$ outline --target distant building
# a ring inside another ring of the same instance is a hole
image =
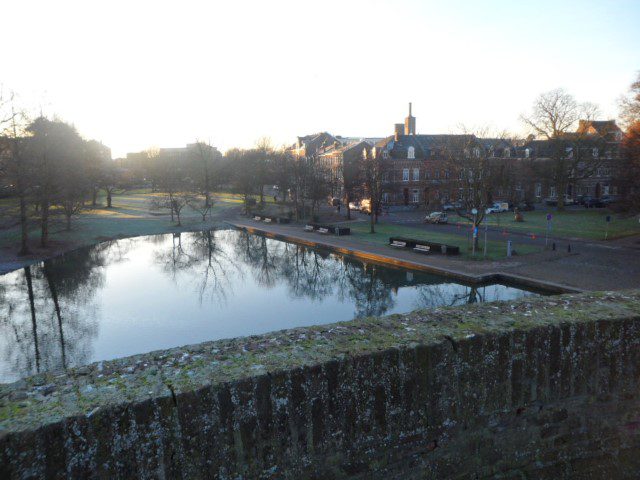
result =
[[[344,179],[359,177],[350,166],[359,164],[363,152],[380,155],[387,164],[384,180],[383,202],[389,205],[428,205],[436,208],[443,203],[463,198],[467,192],[462,191],[458,177],[465,161],[482,158],[491,163],[493,169],[500,169],[506,173],[502,183],[497,183],[493,192],[494,199],[512,202],[532,202],[557,197],[562,194],[574,199],[584,195],[598,197],[617,193],[613,180],[617,167],[620,163],[620,147],[622,132],[613,120],[601,121],[580,120],[576,132],[567,133],[560,141],[564,147],[581,156],[583,162],[576,162],[576,168],[564,192],[560,192],[552,180],[551,148],[557,148],[557,143],[549,140],[533,140],[517,142],[501,138],[479,138],[473,135],[462,134],[456,135],[449,134],[433,135],[416,133],[416,121],[410,102],[408,115],[403,122],[394,124],[394,134],[384,138],[359,138],[334,136],[326,132],[299,137],[290,149],[296,156],[315,157],[330,169],[334,197],[344,197]],[[362,188],[354,191],[364,194]]]

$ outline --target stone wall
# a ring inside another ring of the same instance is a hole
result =
[[[0,478],[217,478],[402,479],[435,478],[637,478],[640,471],[640,291],[553,297],[429,311],[277,332],[265,335],[202,344],[96,364],[64,373],[37,376],[0,389]]]

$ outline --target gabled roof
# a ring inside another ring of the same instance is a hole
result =
[[[460,134],[441,134],[439,135],[400,135],[396,141],[394,136],[388,137],[376,144],[376,148],[382,148],[388,150],[392,158],[407,158],[407,152],[410,147],[414,147],[415,158],[421,158],[430,156],[431,151],[449,146],[455,143],[461,146],[472,142],[476,138],[472,135]]]

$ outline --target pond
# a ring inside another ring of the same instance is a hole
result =
[[[88,363],[210,340],[250,335],[288,328],[334,322],[361,317],[397,313],[438,306],[512,299],[536,294],[504,285],[469,287],[435,275],[381,266],[324,251],[228,229],[202,232],[148,236],[107,242],[81,249],[41,263],[0,276],[0,382],[9,382],[34,373],[82,365]]]

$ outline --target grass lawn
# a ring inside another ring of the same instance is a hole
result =
[[[214,226],[216,217],[229,208],[241,206],[242,196],[226,193],[214,193],[214,206],[205,223],[199,214],[188,207],[184,208],[182,215],[182,226],[178,227],[172,222],[168,211],[150,211],[150,200],[156,195],[148,190],[130,191],[113,196],[113,208],[106,208],[106,199],[103,195],[98,198],[98,206],[93,208],[89,207],[72,220],[72,231],[65,230],[64,216],[52,214],[50,225],[50,239],[54,242],[70,242],[76,244],[89,244],[101,239],[165,233],[174,231],[204,229]],[[0,228],[0,246],[18,246],[20,239],[20,233],[15,216],[17,212],[17,201],[13,199],[2,199],[2,211],[6,213],[7,225],[13,225],[6,228]],[[34,221],[30,233],[31,241],[36,244],[40,234],[38,223]]]
[[[391,236],[400,236],[414,238],[419,240],[432,241],[460,247],[460,257],[474,260],[506,258],[506,242],[492,241],[487,242],[487,256],[483,257],[484,242],[481,234],[479,252],[473,257],[470,240],[461,235],[436,232],[428,232],[415,228],[392,224],[380,223],[375,226],[376,233],[371,235],[369,222],[355,222],[350,225],[352,238],[362,242],[380,245],[387,245]],[[513,248],[520,254],[532,253],[542,251],[539,247],[513,242]]]
[[[513,212],[487,215],[483,223],[488,221],[488,225],[505,229],[509,232],[522,232],[539,236],[544,236],[547,228],[546,216],[548,212],[552,214],[551,229],[551,236],[564,237],[571,237],[598,240],[604,240],[607,227],[606,216],[611,215],[611,221],[608,226],[608,239],[611,239],[640,234],[640,224],[637,216],[630,217],[612,213],[607,210],[597,209],[568,210],[561,212],[553,211],[549,212],[539,211],[523,212],[525,222],[515,222]],[[449,222],[467,224],[468,220],[453,214],[449,216]]]

